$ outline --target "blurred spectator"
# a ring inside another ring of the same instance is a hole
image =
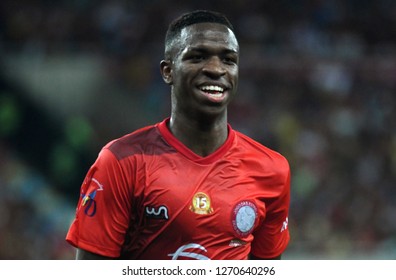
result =
[[[164,30],[169,19],[185,10],[200,8],[220,10],[228,15],[236,25],[242,56],[240,91],[244,98],[236,98],[230,119],[232,125],[282,153],[289,159],[292,169],[292,204],[290,221],[292,240],[285,258],[324,258],[328,259],[359,258],[396,259],[396,129],[396,2],[387,0],[371,1],[346,0],[316,1],[235,1],[231,4],[227,1],[135,1],[111,0],[91,1],[17,1],[5,0],[0,3],[0,61],[3,67],[1,78],[23,90],[15,100],[16,92],[2,84],[0,93],[0,259],[67,259],[73,255],[63,241],[70,218],[74,213],[74,203],[83,175],[96,155],[95,151],[109,140],[166,117],[169,98],[156,66],[162,57]],[[32,105],[27,108],[20,100]]]

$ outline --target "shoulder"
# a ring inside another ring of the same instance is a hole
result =
[[[140,128],[128,134],[122,136],[109,142],[102,148],[102,152],[109,152],[114,155],[116,159],[120,160],[134,155],[141,154],[149,153],[151,149],[159,145],[163,145],[164,142],[158,129],[156,123],[155,125],[151,125]]]
[[[288,197],[290,196],[290,177],[291,175],[289,163],[286,157],[279,152],[264,145],[244,134],[236,131],[237,141],[237,156],[242,159],[244,167],[249,175],[254,177],[261,187],[265,189],[266,195],[268,197],[276,198],[274,197],[283,198],[279,201],[288,201]]]
[[[238,131],[235,131],[236,137],[236,147],[240,152],[244,159],[248,160],[250,164],[266,170],[267,171],[271,170],[276,174],[282,176],[288,176],[290,168],[289,163],[286,157],[279,152],[275,150],[270,148],[248,136]]]
[[[275,150],[270,148],[247,135],[240,132],[234,130],[237,138],[237,145],[242,146],[245,150],[255,154],[260,157],[264,158],[288,165],[288,161],[284,155],[283,155],[279,152]]]

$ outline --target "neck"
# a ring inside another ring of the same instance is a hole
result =
[[[226,115],[210,119],[206,118],[204,119],[190,118],[186,116],[179,116],[172,115],[169,124],[169,128],[175,137],[195,153],[201,156],[207,156],[214,152],[226,141],[228,134],[227,120]]]

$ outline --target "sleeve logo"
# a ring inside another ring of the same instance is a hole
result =
[[[90,178],[90,182],[92,182],[95,184],[90,185],[88,190],[86,194],[82,194],[82,198],[81,205],[86,208],[84,208],[84,212],[87,216],[92,217],[96,214],[96,204],[95,197],[98,191],[102,191],[104,190],[103,186],[99,181],[94,178]]]

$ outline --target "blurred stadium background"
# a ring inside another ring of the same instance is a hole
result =
[[[230,111],[230,121],[233,126],[283,154],[289,159],[293,173],[290,225],[292,239],[284,259],[396,259],[396,2],[392,0],[341,0],[215,1],[203,0],[164,1],[82,0],[54,1],[2,0],[0,8],[0,259],[72,259],[75,251],[63,240],[72,218],[82,179],[102,146],[110,140],[145,125],[162,120],[169,112],[169,93],[159,74],[159,62],[162,57],[164,33],[170,20],[181,13],[196,8],[214,9],[226,13],[235,25],[241,48],[241,61],[239,94]]]

